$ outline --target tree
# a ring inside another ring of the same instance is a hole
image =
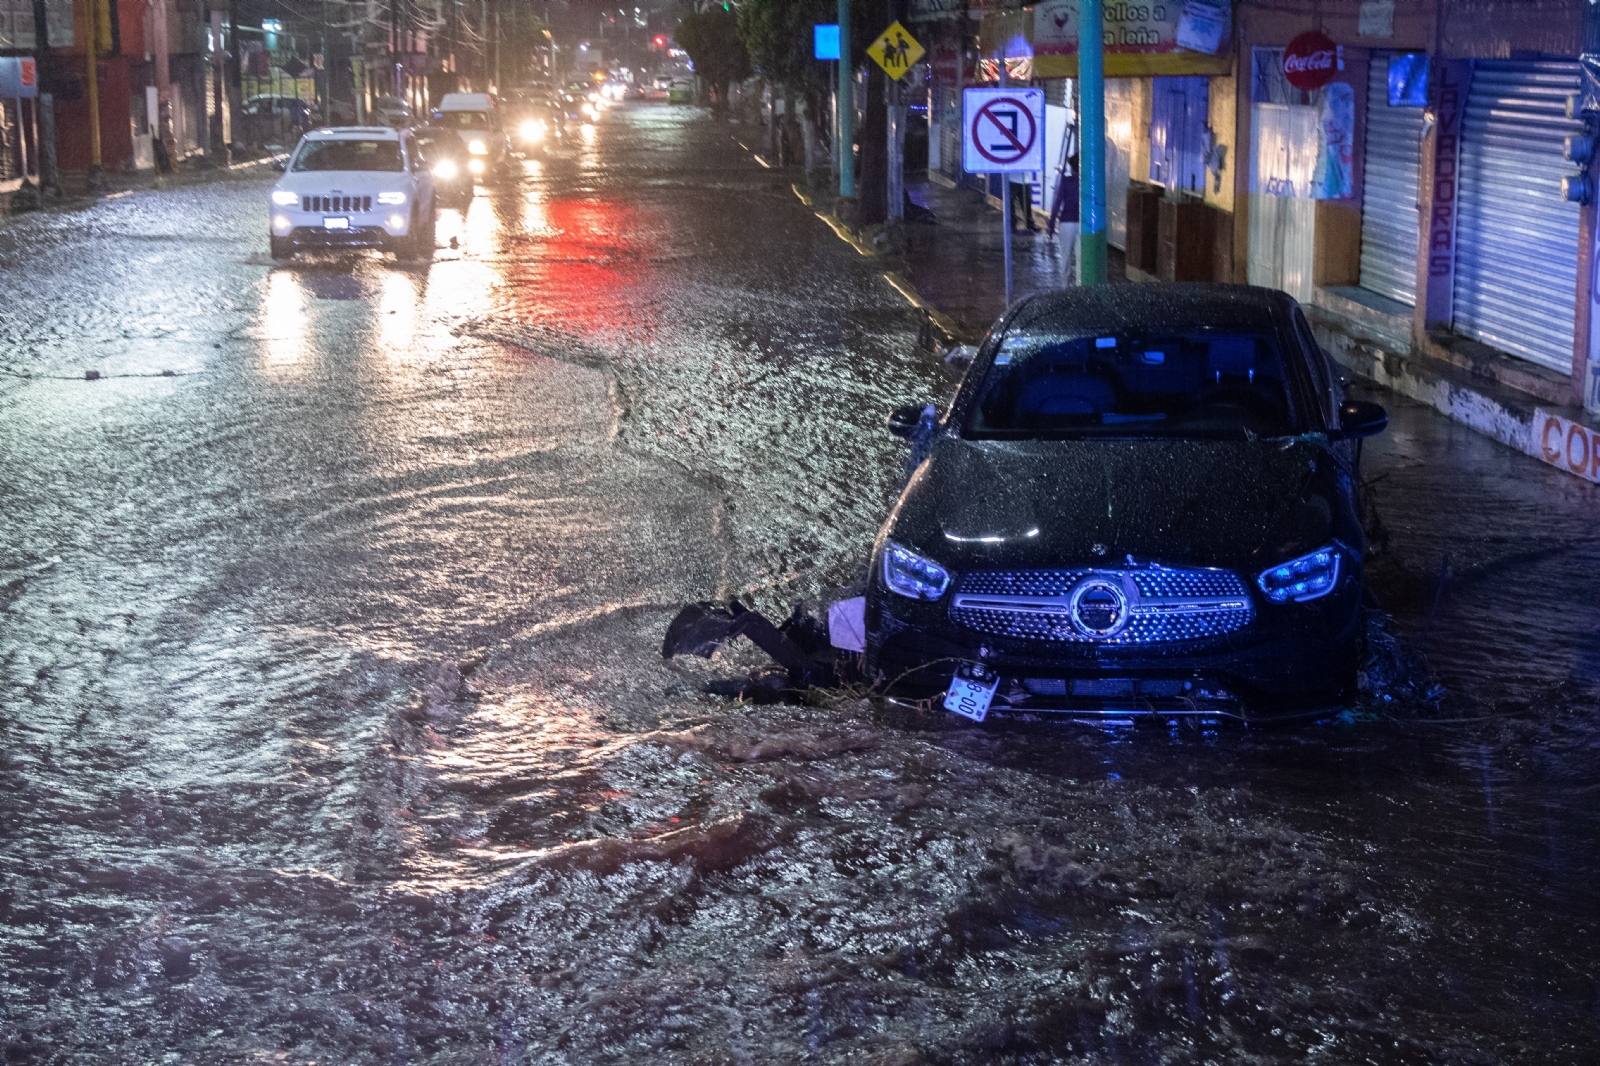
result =
[[[801,91],[827,87],[827,66],[813,57],[812,27],[819,23],[831,23],[836,19],[837,7],[835,0],[743,0],[739,7],[737,20],[740,35],[758,72],[775,83]]]
[[[749,78],[753,72],[748,51],[738,32],[737,17],[730,7],[712,4],[707,11],[691,11],[680,19],[676,32],[676,41],[688,53],[696,73],[712,88],[717,108],[726,107],[728,85]]]

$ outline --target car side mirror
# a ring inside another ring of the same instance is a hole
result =
[[[894,408],[888,416],[887,425],[890,432],[896,436],[908,439],[912,436],[921,421],[926,405],[907,405]]]
[[[282,160],[274,160],[271,164],[271,169],[278,173],[284,173],[286,170],[286,161]]]
[[[1382,432],[1386,429],[1388,419],[1386,409],[1378,404],[1365,401],[1354,401],[1343,404],[1339,410],[1340,424],[1333,438],[1349,440],[1373,436]]]

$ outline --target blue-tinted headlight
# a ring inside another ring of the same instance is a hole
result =
[[[1274,603],[1302,602],[1326,596],[1336,587],[1340,570],[1340,551],[1331,545],[1311,553],[1270,568],[1259,575],[1257,581],[1263,593]]]
[[[934,562],[891,542],[886,547],[883,558],[883,577],[888,590],[913,599],[936,600],[942,596],[950,581],[948,572]]]

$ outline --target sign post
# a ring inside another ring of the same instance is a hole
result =
[[[1080,103],[1080,225],[1079,284],[1086,285],[1106,283],[1108,273],[1107,260],[1105,144],[1103,19],[1101,0],[1081,0],[1078,10],[1079,26],[1078,66]]]
[[[840,59],[840,24],[819,24],[813,26],[813,36],[814,58],[824,61],[831,61],[835,64],[834,77],[835,88],[831,96],[831,169],[834,174],[838,174],[840,157],[839,116],[837,89],[837,64]]]
[[[846,200],[855,196],[853,141],[852,131],[854,112],[852,85],[854,71],[851,59],[850,36],[850,0],[838,0],[839,50],[837,104],[838,113],[839,177],[839,196]]]
[[[1006,175],[1044,170],[1045,108],[1043,89],[995,89],[966,89],[963,94],[963,169],[970,173],[995,173]],[[1012,296],[1012,267],[1010,249],[1009,179],[1003,183],[1003,199],[1006,209],[1003,215],[1005,291],[1006,304],[1009,309]]]
[[[905,106],[900,82],[925,53],[925,49],[905,29],[899,22],[895,20],[867,49],[868,53],[883,69],[888,77],[886,97],[887,215],[889,219],[904,219],[903,155]]]

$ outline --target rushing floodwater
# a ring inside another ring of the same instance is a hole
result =
[[[0,1063],[776,1063],[1577,1062],[1600,1057],[1595,881],[1600,875],[1600,493],[1411,406],[1396,406],[1391,432],[1367,445],[1366,472],[1384,533],[1371,579],[1396,641],[1369,700],[1330,725],[1268,732],[1008,726],[887,712],[843,694],[814,706],[752,705],[705,695],[702,685],[764,666],[742,640],[709,661],[659,659],[661,632],[682,602],[745,593],[770,611],[825,600],[854,584],[901,467],[900,445],[880,428],[888,406],[946,393],[946,374],[911,349],[917,323],[899,295],[701,113],[632,106],[439,225],[441,251],[425,270],[358,255],[273,267],[265,257],[264,179],[142,193],[0,229],[0,804]]]

